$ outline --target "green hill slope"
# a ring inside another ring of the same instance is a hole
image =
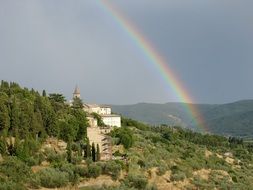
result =
[[[46,95],[45,91],[40,95],[38,91],[21,88],[18,84],[2,81],[0,85],[0,190],[6,190],[13,189],[18,190],[43,189],[47,188],[93,190],[146,190],[157,189],[161,190],[174,189],[253,189],[253,165],[253,144],[234,138],[227,138],[215,135],[196,133],[192,131],[178,127],[154,127],[129,119],[122,118],[122,127],[113,129],[108,135],[110,143],[106,144],[113,155],[113,159],[108,161],[100,161],[100,149],[87,138],[87,130],[88,126],[86,114],[75,101],[72,107],[66,104],[62,94],[52,94]],[[162,110],[158,113],[171,114],[172,122],[191,123],[185,111],[179,121],[180,114],[184,109],[184,104],[171,103],[163,106],[142,104],[141,111],[146,111],[151,117],[155,110]],[[251,121],[246,118],[253,118],[249,107],[247,112],[239,111],[233,112],[234,115],[222,115],[224,122],[230,117],[229,121],[238,121],[238,126],[243,120],[246,127]],[[200,105],[199,108],[206,113],[215,113],[216,105]],[[216,117],[208,118],[220,124],[221,117]],[[150,117],[144,114],[143,119]]]
[[[249,111],[251,112],[246,112],[234,114],[228,116],[220,117],[215,119],[209,120],[207,120],[208,126],[208,127],[213,133],[225,135],[237,136],[245,138],[252,138],[253,136],[253,111]]]
[[[133,147],[123,152],[127,154],[131,163],[129,170],[130,174],[137,177],[147,174],[149,181],[155,183],[158,189],[245,189],[253,189],[251,169],[253,169],[251,164],[252,154],[247,151],[253,148],[244,151],[246,146],[235,140],[229,140],[221,136],[209,135],[203,135],[179,128],[156,127],[143,130],[143,128],[137,129],[132,127],[135,141]],[[243,161],[245,167],[237,166],[238,160]],[[244,182],[248,183],[247,186]],[[245,179],[245,173],[247,177]]]
[[[253,100],[244,100],[236,102],[227,104],[216,105],[200,104],[195,105],[200,111],[205,120],[210,131],[211,132],[219,134],[253,138],[253,119],[252,115],[253,107]],[[128,117],[148,123],[154,125],[164,124],[173,125],[178,125],[194,129],[196,126],[193,125],[192,119],[187,112],[185,108],[187,104],[181,103],[152,104],[146,103],[139,104],[122,106],[113,105],[112,107],[114,111]]]
[[[162,104],[142,103],[138,103],[140,104],[128,105],[111,105],[113,111],[114,111],[121,114],[126,117],[135,119],[142,122],[154,125],[164,124],[173,125],[177,125],[185,127],[193,127],[192,124],[193,118],[189,116],[189,114],[186,108],[188,104],[182,103],[170,103]],[[199,104],[198,107],[201,112],[206,112],[211,109],[217,106],[213,105],[203,104]]]

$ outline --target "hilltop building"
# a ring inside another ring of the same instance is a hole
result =
[[[101,116],[102,119],[105,125],[113,127],[121,127],[121,117],[120,115],[112,114],[111,108],[108,106],[104,105],[88,104],[84,104],[84,108],[83,106],[84,111],[85,111],[91,114],[92,113],[96,113]]]
[[[91,144],[93,143],[99,145],[100,150],[100,154],[101,160],[108,160],[112,159],[112,147],[111,138],[106,134],[111,131],[112,127],[121,127],[121,117],[120,115],[112,114],[112,111],[110,106],[104,105],[90,104],[84,103],[83,106],[83,110],[88,113],[87,119],[88,119],[90,127],[87,128],[87,136],[89,139]],[[76,98],[81,98],[80,89],[76,85],[73,95],[73,99]],[[105,126],[98,126],[98,121],[96,117],[94,117],[93,113],[94,113],[98,114],[101,118]],[[72,105],[73,101],[72,102],[71,100],[70,105]]]
[[[121,117],[120,115],[112,114],[112,111],[110,106],[104,105],[90,104],[84,103],[83,106],[83,110],[89,114],[96,113],[101,116],[102,119],[105,125],[112,127],[121,127]],[[80,89],[76,85],[73,95],[73,99],[76,98],[81,98]],[[96,125],[97,121],[93,121],[96,119],[89,116],[88,118],[90,122],[90,124],[95,125]],[[69,103],[72,105],[72,102]]]

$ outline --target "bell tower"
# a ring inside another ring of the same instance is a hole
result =
[[[76,86],[73,94],[73,98],[80,98],[81,97],[80,94],[80,90],[76,84]]]

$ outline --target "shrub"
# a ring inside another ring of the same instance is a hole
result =
[[[71,146],[71,150],[75,152],[80,152],[81,151],[81,147],[80,144],[76,143],[72,143]]]
[[[147,178],[143,175],[138,175],[130,174],[124,181],[125,185],[132,188],[141,189],[145,189],[148,183]]]
[[[57,153],[54,151],[50,149],[46,151],[47,161],[50,162],[56,162],[58,163],[66,160],[66,154],[64,153],[61,154]]]
[[[171,169],[172,173],[178,173],[176,172],[180,171],[178,166],[177,165],[173,165],[170,169]]]
[[[115,162],[116,161],[110,161],[105,164],[103,173],[110,175],[111,175],[114,180],[115,180],[119,177],[121,169],[121,165],[120,164]]]
[[[237,177],[236,176],[232,176],[232,181],[236,183],[238,182],[237,179]]]
[[[88,175],[88,171],[87,167],[76,166],[74,170],[75,174],[76,173],[81,177],[86,177]]]
[[[137,164],[142,168],[144,168],[146,165],[144,161],[142,160],[138,160]]]
[[[123,145],[125,147],[123,148],[130,149],[128,148],[132,147],[133,143],[133,133],[130,129],[126,127],[121,127],[123,128],[117,128],[111,132],[111,136],[114,137],[119,138],[119,143]]]
[[[34,155],[34,153],[38,151],[39,147],[39,142],[31,138],[27,138],[23,141],[16,141],[16,142],[15,146],[14,146],[12,151],[16,153],[15,154],[19,159],[23,161],[25,161],[29,159],[30,157]],[[15,155],[14,154],[11,154],[11,155]]]
[[[31,166],[40,165],[42,162],[43,161],[45,160],[45,156],[41,153],[39,153],[32,156],[28,157],[27,158],[23,160],[27,165],[31,167]]]
[[[172,182],[173,181],[183,181],[186,177],[185,173],[181,172],[183,171],[179,171],[176,173],[172,173],[170,178]]]
[[[91,158],[87,158],[86,161],[87,166],[91,165],[93,162]]]
[[[123,134],[122,133],[120,142],[123,144],[124,148],[129,149],[133,144],[133,137],[129,134]]]
[[[195,185],[197,189],[214,189],[215,187],[214,185],[209,182],[207,182],[207,181],[203,179],[198,176],[194,176],[192,180],[192,184],[193,184]],[[193,188],[188,188],[191,189]]]
[[[125,154],[120,153],[118,149],[117,152],[116,150],[113,154],[113,156],[120,157],[124,155]]]
[[[27,182],[31,174],[31,170],[30,169],[26,164],[15,157],[7,157],[0,165],[0,173],[8,177],[9,181],[18,182]]]
[[[68,178],[69,182],[74,183],[72,184],[76,184],[77,183],[79,179],[79,175],[73,171],[75,171],[75,169],[74,165],[67,163],[68,164],[64,164],[60,167],[60,171],[63,172],[69,173],[68,174]]]
[[[216,187],[224,187],[222,188],[220,189],[230,189],[231,185],[232,184],[230,180],[230,176],[228,175],[224,175],[223,172],[219,171],[217,171],[213,170],[213,172],[212,170],[209,176],[209,181],[211,181],[217,185],[219,185]]]
[[[26,161],[25,161],[29,167],[30,166],[39,165],[39,160],[33,157],[29,157],[31,158],[26,159]]]
[[[80,156],[76,155],[78,156],[72,156],[71,163],[75,165],[80,164],[83,158],[84,157]]]
[[[112,138],[112,144],[115,145],[119,145],[120,143],[120,139],[121,138],[116,137]]]
[[[165,166],[159,166],[158,168],[157,175],[161,176],[165,174],[167,170],[167,167]]]
[[[101,173],[101,167],[99,167],[99,166],[95,164],[92,164],[88,166],[88,177],[90,177],[97,178]]]
[[[26,188],[21,184],[10,181],[6,182],[1,182],[0,185],[0,189],[3,190],[25,190]]]
[[[33,173],[29,181],[29,188],[34,189],[39,189],[40,185],[40,180],[39,176],[35,173]]]
[[[48,188],[53,188],[66,186],[68,182],[68,179],[69,177],[67,172],[62,172],[57,169],[51,168],[45,168],[47,169],[40,170],[37,174],[39,177],[41,186]]]
[[[6,147],[6,142],[4,140],[0,139],[0,154],[4,154],[2,155],[6,154],[6,150],[7,152]]]

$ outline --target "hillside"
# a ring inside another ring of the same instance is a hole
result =
[[[200,111],[205,120],[210,131],[211,132],[224,135],[229,135],[242,137],[249,138],[253,138],[253,119],[252,115],[253,107],[253,100],[245,100],[227,104],[216,105],[200,104],[195,105]],[[129,105],[112,105],[113,110],[118,113],[122,114],[123,116],[135,119],[152,125],[166,124],[169,125],[177,125],[190,128],[197,128],[193,124],[192,120],[186,111],[184,103],[171,103],[161,104],[139,103],[141,104]]]
[[[60,94],[46,94],[45,90],[41,94],[33,89],[22,88],[18,84],[2,81],[0,85],[0,190],[30,190],[35,189],[42,190],[55,188],[60,189],[101,190],[133,190],[202,189],[253,189],[253,144],[236,138],[227,138],[215,135],[198,133],[178,127],[169,127],[165,126],[153,127],[131,119],[122,118],[122,127],[113,129],[107,134],[112,146],[113,159],[108,161],[101,161],[101,151],[87,137],[87,114],[80,105],[81,100],[74,101],[72,106],[66,105],[64,96]],[[202,106],[205,110],[209,106]],[[102,123],[101,128],[105,127]]]
[[[253,158],[253,152],[252,145],[244,143],[236,139],[227,139],[220,136],[208,135],[204,135],[179,128],[157,127],[155,128],[147,126],[132,120],[123,119],[123,127],[114,130],[110,134],[114,143],[113,148],[114,160],[103,162],[98,161],[94,162],[86,158],[73,156],[70,162],[67,160],[66,149],[67,143],[53,138],[48,139],[41,144],[41,148],[33,153],[42,155],[38,162],[24,161],[16,157],[5,155],[0,162],[0,169],[1,179],[0,189],[18,189],[22,190],[35,188],[41,190],[46,189],[43,187],[62,189],[99,190],[137,190],[141,189],[145,190],[190,189],[240,189],[249,190],[253,188],[253,168],[252,164]],[[75,154],[77,142],[76,143],[72,150]]]
[[[187,112],[185,103],[169,103],[163,104],[143,103],[138,103],[140,104],[128,105],[111,105],[112,109],[117,113],[119,113],[126,117],[135,119],[139,121],[153,125],[165,124],[172,125],[178,125],[186,127],[191,127],[192,125],[192,119]],[[200,105],[196,105],[201,111],[205,112],[214,107],[216,106],[214,105],[202,104]]]
[[[179,128],[155,127],[157,128],[144,128],[134,124],[138,128],[131,128],[135,137],[135,142],[132,148],[123,152],[129,155],[129,160],[131,160],[131,166],[129,170],[129,173],[135,176],[141,176],[145,175],[148,179],[149,184],[154,184],[159,189],[213,189],[249,189],[253,188],[253,184],[249,181],[248,186],[244,186],[237,181],[237,177],[240,176],[245,179],[241,173],[247,174],[249,178],[246,180],[253,180],[252,176],[249,172],[253,169],[251,164],[252,154],[247,151],[253,151],[250,147],[245,153],[241,147],[246,147],[234,138],[229,140],[221,136],[207,135],[203,135]],[[244,164],[240,164],[241,160]],[[248,167],[249,171],[244,167]],[[250,159],[246,161],[249,157]]]

